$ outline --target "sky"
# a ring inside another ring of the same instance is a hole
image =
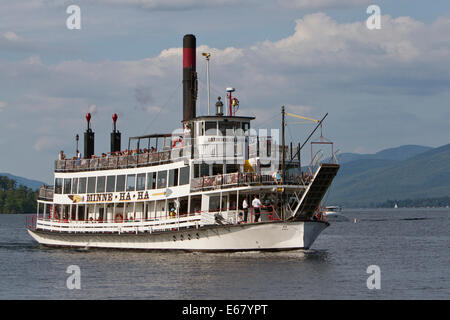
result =
[[[194,34],[197,39],[197,69],[199,80],[199,98],[197,104],[197,115],[207,114],[206,62],[200,53],[211,52],[211,105],[215,104],[218,96],[225,97],[225,87],[233,86],[240,103],[239,115],[255,116],[254,128],[280,128],[282,104],[289,112],[317,119],[328,113],[323,130],[324,137],[335,142],[335,148],[343,152],[371,153],[406,144],[415,144],[435,147],[450,143],[450,2],[446,0],[381,0],[377,1],[357,0],[90,0],[0,0],[0,171],[51,183],[55,160],[62,149],[70,158],[75,152],[75,135],[80,134],[80,151],[86,126],[85,113],[91,112],[96,154],[109,151],[109,136],[112,126],[111,115],[117,113],[124,148],[130,136],[154,133],[169,133],[181,126],[182,108],[182,39],[185,34]],[[296,119],[288,119],[287,139],[296,143],[304,141],[314,124],[296,124]],[[69,29],[66,23],[71,14],[65,11],[71,4],[80,7],[81,29]],[[377,5],[381,10],[380,29],[369,29],[366,22],[373,13],[366,13],[369,5]]]

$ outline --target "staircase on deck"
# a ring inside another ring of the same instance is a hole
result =
[[[340,166],[337,164],[321,164],[317,170],[310,184],[301,199],[295,210],[293,215],[292,220],[310,220],[318,208],[324,196],[332,182],[338,171]]]

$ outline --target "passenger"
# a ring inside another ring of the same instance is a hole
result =
[[[215,184],[215,186],[221,186],[222,184],[222,177],[221,173],[218,173],[216,178],[214,182]]]
[[[59,160],[65,160],[65,155],[63,150],[61,150],[59,154]]]
[[[260,213],[261,203],[257,196],[256,194],[252,202],[252,206],[255,214],[255,221],[253,222],[258,222],[260,218]]]
[[[281,176],[279,172],[277,171],[275,171],[272,176],[274,180],[275,183],[278,184],[281,182]]]
[[[81,154],[79,150],[77,150],[76,155],[77,160],[81,160]]]
[[[242,205],[243,210],[244,214],[244,216],[243,220],[246,224],[247,220],[248,214],[248,205],[247,198],[244,198]]]

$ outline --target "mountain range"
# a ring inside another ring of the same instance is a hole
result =
[[[326,205],[339,205],[347,207],[371,207],[388,200],[420,199],[442,197],[450,195],[450,144],[435,148],[413,145],[407,145],[383,150],[374,154],[364,154],[344,153],[338,158],[341,165],[341,168],[327,194],[325,200]]]
[[[338,157],[341,167],[324,200],[325,205],[338,205],[346,207],[373,207],[388,200],[397,201],[411,199],[410,200],[444,197],[450,196],[450,144],[435,148],[416,145],[407,145],[383,150],[374,154],[343,153]],[[7,173],[0,173],[0,176],[5,176],[16,181],[18,185],[23,185],[34,190],[38,189],[44,182],[32,180]]]
[[[18,176],[13,175],[8,173],[0,173],[0,176],[5,176],[8,178],[16,181],[17,185],[22,185],[34,190],[38,189],[45,183],[37,180],[33,180]]]

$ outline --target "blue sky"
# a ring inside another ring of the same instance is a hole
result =
[[[231,85],[237,89],[236,94],[241,103],[241,114],[257,116],[256,127],[266,128],[279,127],[281,105],[286,105],[289,111],[318,119],[328,112],[324,135],[336,142],[336,147],[343,152],[373,153],[382,149],[407,144],[437,146],[449,143],[450,107],[450,5],[448,1],[388,0],[382,1],[352,0],[247,0],[77,0],[0,0],[0,146],[3,151],[0,163],[0,171],[51,182],[54,161],[60,149],[71,155],[75,150],[74,136],[85,131],[84,115],[89,110],[93,112],[92,124],[96,135],[96,153],[108,151],[112,112],[117,112],[124,143],[131,136],[156,132],[170,132],[180,125],[182,102],[181,79],[181,47],[183,34],[194,33],[199,47],[197,61],[200,91],[197,114],[206,114],[206,86],[205,65],[200,51],[212,51],[211,70],[212,102]],[[368,15],[365,10],[373,3],[381,7],[381,30],[368,30],[365,24]],[[67,8],[71,3],[81,7],[81,30],[66,29]],[[291,125],[287,137],[297,141],[303,140],[312,126]]]

